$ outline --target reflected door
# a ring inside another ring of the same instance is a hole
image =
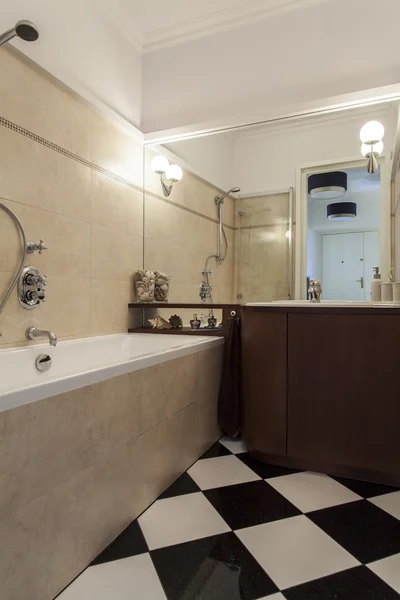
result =
[[[348,300],[361,301],[365,300],[364,254],[364,232],[359,233],[323,235],[322,287],[324,300]]]

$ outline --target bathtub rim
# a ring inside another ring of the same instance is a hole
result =
[[[220,346],[224,344],[224,338],[217,336],[184,336],[174,335],[174,339],[179,342],[180,338],[187,343],[178,346],[135,356],[122,362],[105,365],[82,372],[65,375],[49,381],[40,381],[19,388],[0,390],[0,412],[15,408],[91,385],[126,374],[145,369],[172,360]],[[64,340],[60,341],[59,344],[66,345],[77,344],[120,337],[126,339],[126,336],[148,336],[147,334],[133,333],[114,334]],[[37,344],[30,346],[17,346],[0,350],[0,358],[2,353],[12,353],[29,349],[41,350],[48,349],[48,344]],[[192,343],[195,337],[197,342]]]

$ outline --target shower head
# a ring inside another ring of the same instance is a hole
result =
[[[216,196],[215,200],[217,205],[223,203],[224,199],[229,195],[232,193],[235,193],[240,192],[240,188],[238,187],[234,187],[221,196]]]
[[[15,27],[7,31],[0,36],[0,46],[4,44],[9,41],[15,37],[19,37],[21,39],[25,41],[30,42],[36,41],[39,37],[39,33],[36,27],[32,22],[25,20],[19,20]]]

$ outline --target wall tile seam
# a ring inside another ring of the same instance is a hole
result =
[[[202,218],[211,222],[218,225],[218,220],[208,216],[195,210],[188,207],[180,204],[153,192],[152,191],[144,190],[145,195],[147,195],[159,200],[174,207]],[[236,228],[224,222],[224,227],[234,230]]]
[[[0,201],[4,201],[9,202],[20,205],[20,206],[29,208],[35,210],[42,211],[51,215],[55,215],[83,223],[96,225],[97,223],[93,222],[89,220],[76,217],[54,210],[52,210],[24,202],[23,201],[10,198],[4,196],[0,196]]]
[[[0,117],[0,125],[39,144],[63,155],[70,159],[75,161],[120,183],[126,185],[139,192],[147,194],[159,200],[199,217],[203,218],[212,222],[218,225],[218,220],[199,212],[179,204],[160,195],[150,191],[146,190],[144,186],[140,186],[80,156],[36,134],[25,128],[14,123],[3,117]],[[234,230],[234,226],[223,224],[228,228]]]
[[[268,224],[252,225],[239,227],[236,229],[241,230],[249,230],[258,229],[273,228],[278,227],[284,225],[289,227],[290,221],[280,221],[282,222],[272,224]]]
[[[168,420],[181,413],[190,407],[195,405],[197,404],[197,400],[196,400],[192,402],[191,402],[176,412],[171,414],[167,419]]]

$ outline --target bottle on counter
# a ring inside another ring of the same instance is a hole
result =
[[[379,271],[379,267],[373,267],[374,277],[371,283],[371,301],[374,302],[380,302],[381,300],[382,288],[382,283],[381,276]]]

